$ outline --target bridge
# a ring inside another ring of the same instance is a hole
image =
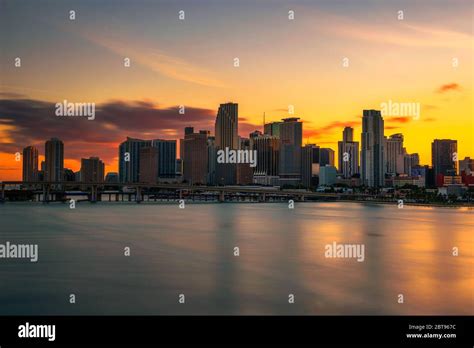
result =
[[[152,197],[163,196],[174,199],[191,199],[206,197],[217,198],[220,203],[229,200],[244,200],[248,198],[262,202],[269,200],[286,200],[291,199],[298,201],[322,199],[333,200],[344,198],[349,199],[356,199],[367,194],[337,193],[326,193],[292,189],[286,190],[272,187],[238,186],[215,186],[157,183],[116,183],[94,182],[52,181],[0,181],[1,189],[0,201],[5,202],[7,187],[12,186],[19,188],[14,191],[19,195],[24,192],[38,196],[38,200],[45,202],[58,201],[57,197],[60,197],[59,201],[65,201],[64,197],[71,194],[67,193],[68,189],[80,189],[76,194],[87,195],[88,201],[93,202],[101,201],[101,195],[109,195],[109,202],[114,194],[114,201],[134,201],[138,203],[143,202],[145,196]]]

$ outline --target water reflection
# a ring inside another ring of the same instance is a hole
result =
[[[0,314],[473,314],[474,264],[474,221],[472,210],[417,207],[403,207],[346,203],[298,203],[292,211],[286,204],[188,204],[183,211],[174,205],[156,204],[79,204],[74,211],[61,204],[22,204],[4,204],[0,210],[0,242],[39,243],[40,259],[36,265],[14,260],[0,260],[0,279],[9,279],[0,283]],[[339,243],[361,244],[365,245],[365,261],[359,263],[354,259],[326,258],[324,254],[326,244]],[[74,290],[80,300],[75,306],[68,306],[66,298]],[[179,293],[186,294],[186,305],[178,304]],[[397,303],[397,294],[404,294],[405,304]],[[295,304],[288,304],[288,294],[295,294]],[[131,247],[131,257],[124,257],[125,246]],[[452,256],[453,247],[459,248],[459,257]],[[234,247],[239,247],[240,256],[234,256]]]

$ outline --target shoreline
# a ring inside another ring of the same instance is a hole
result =
[[[397,201],[379,201],[375,200],[371,201],[365,200],[341,200],[321,200],[317,201],[315,200],[295,201],[295,203],[356,203],[368,205],[398,205]],[[153,201],[142,201],[138,203],[135,201],[99,201],[91,203],[89,200],[77,200],[76,204],[82,203],[99,204],[127,204],[162,205],[179,204],[179,200]],[[414,206],[440,208],[463,208],[474,209],[474,203],[468,204],[453,204],[427,203],[403,202],[403,206]],[[276,203],[287,204],[287,201],[267,201],[263,202],[255,201],[229,201],[223,202],[215,201],[185,200],[185,204],[253,204]],[[46,203],[39,201],[7,201],[3,202],[0,202],[0,207],[2,204],[33,203],[44,205],[59,203],[68,205],[69,201],[53,201]]]

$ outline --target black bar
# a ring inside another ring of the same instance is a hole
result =
[[[472,347],[474,340],[473,330],[474,321],[472,316],[28,316],[0,316],[0,348],[38,344],[44,345],[85,344],[116,345],[124,344],[132,346],[151,344],[184,344],[189,345],[204,344],[208,345],[247,344],[271,345],[282,344],[290,346],[305,344],[337,344],[352,345],[379,344],[425,346],[435,346],[444,345],[449,346]],[[27,323],[37,325],[55,325],[55,339],[52,343],[46,338],[19,338],[19,326]],[[456,338],[409,338],[406,334],[456,334]],[[422,329],[409,329],[409,325],[424,325]],[[425,325],[432,325],[430,329]]]

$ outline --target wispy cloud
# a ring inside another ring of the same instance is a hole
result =
[[[352,40],[366,41],[386,45],[388,44],[400,46],[415,47],[437,47],[466,48],[472,45],[473,36],[465,32],[458,31],[447,28],[424,24],[420,25],[409,24],[403,21],[397,21],[397,25],[386,25],[386,22],[368,21],[359,21],[347,16],[338,15],[331,13],[318,10],[313,10],[311,18],[318,18],[318,23],[316,24],[312,21],[308,21],[307,25],[311,27],[317,27],[318,31],[323,31],[335,36]]]
[[[442,85],[438,88],[436,90],[437,93],[443,93],[451,91],[459,91],[462,89],[460,85],[456,83],[447,83],[449,84],[444,84]]]
[[[65,153],[68,159],[76,159],[86,156],[98,155],[108,163],[112,162],[116,156],[118,143],[124,140],[126,136],[151,139],[155,138],[176,139],[183,135],[184,126],[192,126],[199,129],[212,129],[214,124],[215,111],[187,106],[185,115],[179,115],[177,107],[161,108],[151,102],[143,101],[127,102],[116,100],[101,104],[96,106],[96,117],[95,121],[89,121],[85,118],[55,116],[55,107],[54,103],[31,99],[0,99],[0,152],[13,153],[29,145],[36,145],[41,151],[44,146],[44,141],[52,137],[59,137],[65,142],[66,148]]]
[[[228,86],[215,76],[213,72],[207,69],[201,67],[187,60],[170,55],[162,51],[146,45],[135,39],[127,39],[123,37],[118,38],[111,35],[101,35],[97,33],[90,33],[86,32],[82,34],[84,38],[91,42],[103,47],[120,56],[122,60],[126,57],[131,58],[131,64],[139,64],[149,69],[154,72],[176,80],[197,84],[203,86],[224,88]]]

